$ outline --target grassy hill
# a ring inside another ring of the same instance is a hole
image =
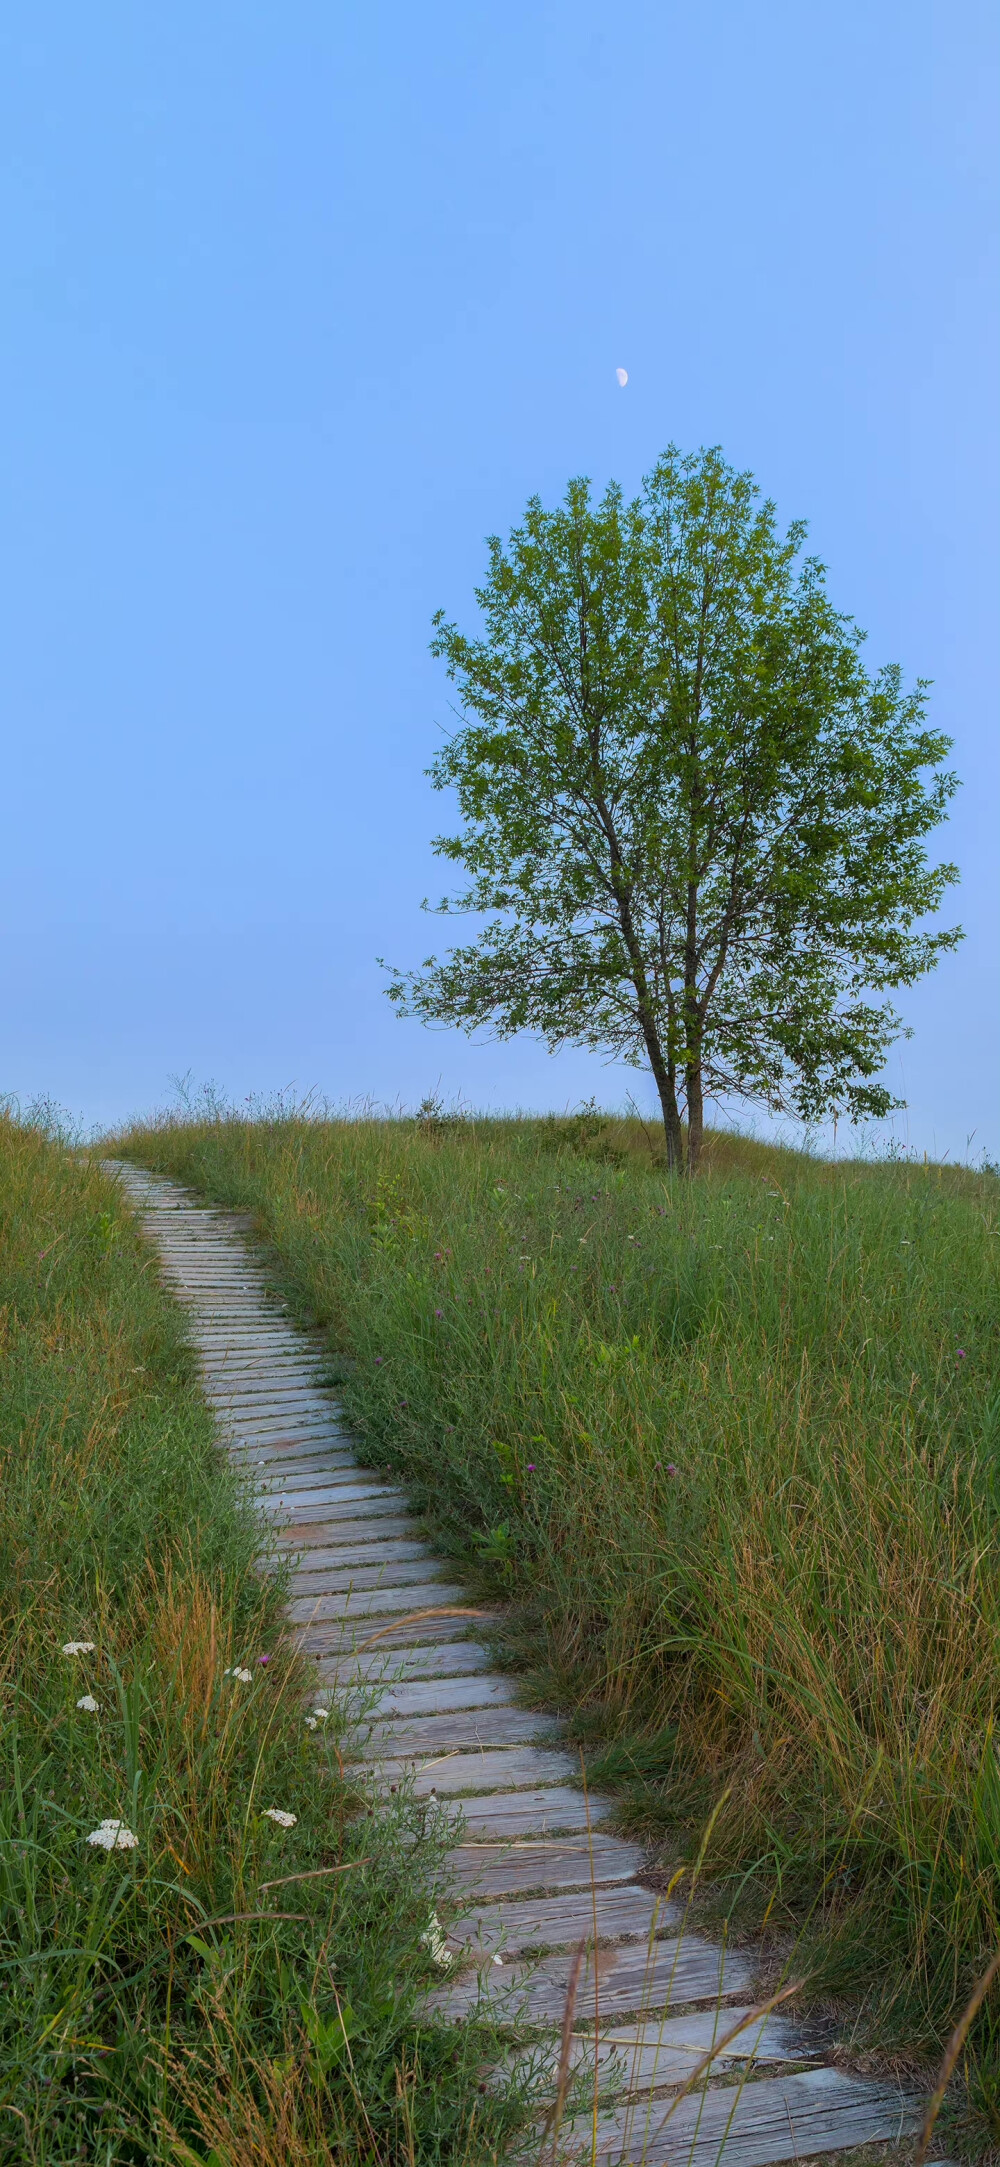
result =
[[[818,1992],[865,1994],[871,2035],[919,2051],[940,2042],[1000,1939],[1000,1763],[994,1743],[1000,1660],[1000,1392],[997,1366],[1000,1186],[994,1177],[934,1166],[829,1163],[716,1134],[697,1183],[669,1182],[642,1127],[590,1114],[571,1120],[216,1120],[158,1124],[120,1140],[134,1157],[256,1214],[288,1290],[344,1355],[344,1395],[370,1461],[401,1474],[435,1521],[441,1540],[519,1603],[517,1657],[536,1690],[577,1709],[577,1734],[601,1749],[600,1773],[621,1785],[623,1815],[677,1853],[720,1803],[709,1852],[718,1901],[740,1921],[806,1934]],[[973,2075],[978,2107],[1000,2135],[997,2027],[988,2008],[977,2029]]]

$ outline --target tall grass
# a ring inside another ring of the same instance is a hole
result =
[[[415,2010],[430,1964],[422,1944],[442,1855],[413,1802],[399,1801],[374,1819],[340,1776],[334,1740],[303,1725],[303,1677],[278,1644],[280,1591],[253,1568],[260,1532],[235,1475],[215,1446],[174,1307],[157,1283],[152,1259],[113,1188],[35,1128],[5,1119],[0,1132],[0,2158],[46,2167],[58,2162],[241,2161],[265,2167],[325,2160],[373,2163],[494,2160],[527,2119],[523,2092],[481,2094],[482,2026],[454,2039],[421,2027]],[[136,1844],[107,1850],[86,1839],[105,1821],[122,1823]],[[296,1818],[286,1829],[266,1816],[272,1806]],[[249,1685],[225,1675],[235,1664],[253,1671]]]
[[[352,1358],[344,1391],[370,1460],[400,1473],[436,1517],[444,1541],[520,1600],[529,1660],[554,1697],[583,1712],[578,1729],[614,1742],[603,1767],[625,1779],[624,1808],[646,1826],[682,1838],[727,1789],[713,1838],[713,1871],[746,1902],[766,1887],[774,1918],[810,1918],[814,1961],[829,1988],[863,1994],[885,2037],[922,2050],[941,2040],[1000,1937],[1000,1765],[994,1740],[1000,1672],[998,1296],[998,1185],[994,1176],[907,1165],[829,1164],[715,1136],[703,1179],[673,1186],[636,1123],[245,1120],[218,1115],[134,1129],[123,1145],[139,1159],[256,1213],[293,1293]],[[997,2033],[989,2003],[975,2035],[977,2103],[1000,2133]]]

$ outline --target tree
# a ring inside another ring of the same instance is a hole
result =
[[[699,1163],[706,1097],[737,1097],[812,1121],[844,1113],[856,1121],[900,1104],[876,1078],[901,1023],[892,1006],[871,996],[913,982],[961,938],[960,930],[915,930],[958,874],[951,865],[930,866],[921,841],[942,817],[956,779],[940,767],[951,741],[925,725],[926,683],[906,692],[897,666],[868,676],[859,657],[863,634],[829,602],[821,563],[802,554],[803,524],[779,535],[774,506],[715,449],[684,456],[670,446],[631,503],[614,484],[595,507],[587,481],[575,480],[554,512],[534,498],[506,547],[491,537],[481,637],[469,639],[438,612],[432,646],[458,687],[463,720],[429,771],[437,787],[455,789],[464,827],[433,847],[471,876],[463,893],[437,907],[487,915],[478,938],[389,985],[398,1010],[433,1022],[541,1033],[552,1049],[570,1041],[652,1069],[662,1110],[669,1164],[682,1166],[685,1113],[688,1168]]]

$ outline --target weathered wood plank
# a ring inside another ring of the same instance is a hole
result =
[[[679,1922],[680,1906],[648,1889],[628,1883],[623,1887],[585,1889],[568,1894],[513,1903],[482,1903],[452,1921],[447,1930],[448,1943],[472,1959],[490,1958],[499,1951],[508,1958],[546,1947],[554,1950],[597,1939],[603,1940],[660,1938]]]
[[[440,1715],[459,1710],[499,1710],[511,1707],[515,1698],[515,1680],[484,1670],[481,1675],[468,1677],[449,1677],[441,1673],[414,1683],[387,1685],[368,1709],[372,1717],[411,1719]]]
[[[297,1598],[288,1604],[286,1614],[292,1624],[316,1624],[329,1620],[370,1617],[397,1612],[407,1612],[422,1607],[425,1595],[427,1605],[460,1605],[466,1592],[460,1587],[434,1582],[425,1590],[409,1587],[365,1590],[342,1594]]]
[[[327,1439],[332,1443],[340,1441],[347,1450],[351,1449],[342,1427],[330,1414],[283,1416],[277,1413],[248,1420],[242,1415],[232,1415],[220,1409],[218,1426],[221,1432],[234,1441],[248,1444],[278,1442],[284,1439],[299,1441]]]
[[[339,1523],[347,1519],[376,1522],[390,1515],[399,1515],[407,1503],[404,1495],[383,1482],[372,1482],[359,1479],[354,1485],[340,1484],[332,1496],[326,1493],[321,1502],[305,1506],[300,1499],[288,1501],[287,1511],[266,1514],[275,1531],[294,1543],[298,1530],[323,1525],[334,1515]]]
[[[447,1853],[446,1864],[449,1881],[475,1895],[477,1902],[486,1898],[580,1891],[626,1883],[644,1869],[645,1855],[640,1845],[598,1832],[588,1838],[568,1840],[462,1843]],[[591,1799],[591,1807],[602,1805],[602,1800]]]
[[[465,1796],[455,1801],[441,1797],[436,1804],[441,1818],[461,1821],[467,1835],[497,1838],[537,1835],[575,1834],[596,1826],[613,1812],[613,1801],[593,1797],[587,1802],[581,1793],[554,1787],[514,1793],[501,1792],[480,1796]]]
[[[209,1389],[213,1405],[229,1410],[235,1415],[249,1414],[261,1419],[271,1416],[281,1418],[288,1414],[313,1414],[328,1421],[337,1419],[335,1407],[321,1390],[291,1385],[284,1391],[274,1389],[247,1391],[216,1383]]]
[[[359,1654],[390,1654],[394,1644],[394,1628],[399,1631],[400,1641],[407,1647],[450,1642],[463,1626],[465,1609],[445,1608],[445,1615],[426,1615],[426,1609],[442,1607],[416,1605],[415,1609],[419,1614],[416,1621],[410,1614],[346,1620],[339,1624],[335,1619],[297,1625],[289,1628],[289,1639],[313,1659],[348,1660]],[[492,1621],[477,1612],[476,1623],[488,1625]],[[371,1639],[376,1633],[379,1637],[376,1644]]]
[[[484,1708],[475,1706],[426,1715],[411,1721],[385,1723],[370,1719],[367,1713],[356,1731],[349,1757],[381,1764],[383,1755],[394,1764],[444,1751],[466,1751],[511,1746],[560,1736],[564,1727],[559,1718],[516,1708],[492,1705]]]
[[[284,1554],[326,1549],[333,1555],[341,1553],[343,1562],[350,1562],[356,1557],[359,1563],[397,1541],[407,1545],[420,1541],[412,1532],[417,1524],[411,1516],[401,1514],[394,1517],[331,1519],[307,1525],[291,1539],[285,1530],[278,1528],[272,1532],[271,1539],[276,1550]]]
[[[443,1751],[426,1760],[409,1757],[372,1759],[363,1765],[382,1787],[411,1780],[414,1797],[453,1796],[464,1791],[471,1792],[535,1790],[570,1780],[580,1772],[574,1755],[555,1749],[524,1747],[506,1750],[448,1753]]]
[[[575,2007],[577,2020],[629,2012],[644,2013],[675,2004],[743,1992],[752,1984],[754,1964],[743,1952],[726,1952],[693,1934],[655,1941],[651,1948],[635,1943],[587,1950],[579,1980]],[[530,1969],[518,1963],[475,1970],[430,1993],[424,2006],[448,2021],[458,2021],[478,2006],[487,2006],[507,2021],[557,2025],[561,2021],[574,1957],[570,1952],[543,1958]]]
[[[406,1632],[400,1628],[398,1641],[395,1637],[368,1654],[327,1661],[321,1665],[321,1677],[330,1697],[335,1690],[350,1689],[375,1681],[384,1685],[387,1696],[410,1691],[445,1690],[440,1681],[454,1679],[461,1690],[477,1690],[475,1673],[488,1671],[492,1659],[488,1650],[475,1641],[449,1638],[434,1647],[406,1645]],[[453,1636],[459,1621],[449,1620],[446,1625]],[[418,1682],[412,1688],[408,1681],[420,1681],[432,1678],[429,1688]]]
[[[822,2153],[875,2142],[898,2141],[918,2130],[922,2103],[891,2085],[856,2079],[829,2067],[788,2076],[769,2078],[686,2097],[668,2114],[668,2101],[650,2110],[643,2101],[637,2109],[621,2108],[598,2121],[596,2157],[607,2166],[642,2161],[645,2167],[724,2167],[769,2167],[770,2162],[812,2158]]]
[[[312,1450],[289,1443],[289,1449],[269,1459],[267,1448],[262,1446],[239,1454],[238,1449],[231,1450],[232,1463],[239,1471],[255,1478],[256,1486],[287,1493],[296,1485],[303,1487],[323,1481],[328,1475],[332,1480],[347,1472],[353,1475],[357,1470],[353,1456],[346,1450],[324,1439]]]
[[[416,1559],[395,1563],[389,1561],[334,1570],[328,1565],[320,1569],[293,1569],[289,1575],[290,1590],[304,1598],[311,1594],[326,1596],[357,1589],[428,1587],[436,1591],[442,1583],[445,1566],[429,1552],[422,1550]]]
[[[251,1471],[257,1468],[266,1469],[278,1477],[284,1467],[308,1470],[324,1464],[331,1450],[340,1450],[322,1439],[304,1441],[289,1439],[253,1445],[247,1445],[237,1441],[227,1440],[227,1449],[233,1464],[239,1468]]]
[[[346,1548],[356,1544],[360,1556],[363,1551],[377,1549],[383,1540],[406,1539],[415,1524],[411,1516],[390,1511],[384,1514],[352,1514],[342,1517],[305,1521],[296,1528],[290,1528],[278,1523],[270,1530],[270,1539],[277,1550],[285,1554],[299,1550],[305,1553],[312,1547],[334,1547],[342,1543]]]
[[[370,1570],[396,1564],[422,1561],[441,1569],[441,1561],[422,1540],[409,1537],[377,1541],[358,1541],[356,1536],[352,1541],[305,1548],[304,1561],[309,1571],[347,1571],[353,1568]],[[274,1545],[285,1554],[296,1549],[283,1540]]]
[[[598,2038],[592,2033],[577,2033],[570,2043],[570,2068],[593,2070],[596,2060],[602,2092],[606,2085],[629,2096],[686,2083],[725,2033],[752,2010],[724,2003],[707,2010],[696,2010],[683,2017],[666,2017],[647,2023],[602,2027]],[[818,2052],[807,2043],[802,2027],[793,2019],[776,2014],[754,2019],[723,2053],[716,2054],[709,2065],[710,2075],[724,2074],[750,2060],[760,2063],[816,2061]],[[554,2041],[550,2053],[550,2067],[554,2078],[559,2064],[559,2046]],[[537,2070],[539,2049],[531,2052]]]
[[[391,1496],[400,1505],[404,1502],[403,1493],[392,1490],[390,1486],[367,1479],[360,1473],[356,1477],[346,1468],[342,1477],[312,1482],[304,1489],[291,1484],[287,1488],[275,1486],[256,1493],[256,1502],[265,1513],[284,1516],[290,1513],[296,1516],[310,1507],[321,1506],[328,1512],[340,1509],[340,1500],[361,1497]]]

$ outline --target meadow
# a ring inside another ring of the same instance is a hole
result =
[[[291,1301],[326,1329],[364,1458],[403,1477],[445,1548],[466,1562],[481,1587],[515,1599],[506,1655],[523,1670],[526,1696],[569,1709],[596,1778],[618,1789],[622,1823],[654,1838],[668,1861],[683,1854],[718,1806],[709,1857],[714,1903],[735,1932],[754,1929],[807,1950],[814,1996],[861,2011],[856,2036],[905,2060],[936,2052],[1000,1938],[1000,1771],[995,1738],[1000,1649],[1000,1396],[997,1359],[1000,1187],[994,1174],[907,1164],[830,1163],[717,1134],[695,1182],[668,1178],[653,1135],[592,1110],[567,1120],[446,1120],[432,1107],[421,1120],[182,1117],[133,1128],[118,1148],[217,1199],[251,1210]],[[984,2142],[1000,2137],[1000,2029],[991,1996],[963,2061]]]
[[[442,1851],[413,1803],[398,1799],[375,1819],[342,1774],[334,1738],[303,1723],[305,1679],[278,1641],[282,1586],[254,1569],[261,1531],[236,1474],[216,1447],[177,1309],[157,1283],[153,1258],[112,1185],[38,1126],[0,1118],[0,2160],[38,2167],[84,2161],[115,2167],[156,2161],[190,2167],[302,2167],[318,2160],[385,2167],[496,2160],[526,2125],[528,2085],[483,2095],[479,2079],[495,2036],[480,2024],[452,2036],[420,2026],[416,2005],[433,1970],[423,1936],[441,1877]]]

